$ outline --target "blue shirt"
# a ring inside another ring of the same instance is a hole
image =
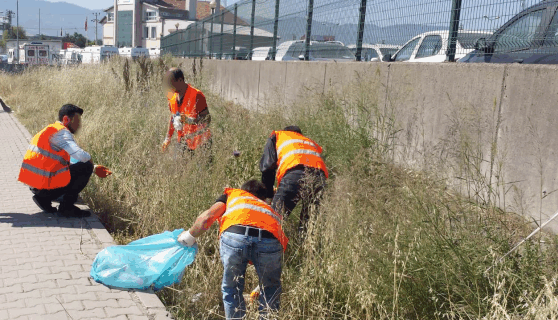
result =
[[[71,159],[71,163],[83,162],[87,162],[91,160],[91,155],[78,146],[74,139],[73,134],[67,129],[63,129],[52,135],[49,141],[52,148],[56,151],[64,150],[70,155]]]

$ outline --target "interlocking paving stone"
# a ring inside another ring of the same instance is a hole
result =
[[[110,245],[114,245],[113,239],[95,215],[84,219],[64,218],[42,212],[32,200],[32,194],[29,188],[17,181],[20,165],[32,136],[19,122],[14,115],[17,111],[10,114],[0,111],[0,184],[0,320],[38,319],[42,320],[54,319],[58,320],[71,319],[151,319],[153,314],[160,314],[161,303],[154,294],[144,293],[140,296],[133,292],[110,289],[89,279],[90,266],[97,252]]]

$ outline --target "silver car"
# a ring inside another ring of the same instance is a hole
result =
[[[311,41],[309,51],[309,61],[355,61],[355,56],[343,43],[336,41],[327,41],[323,42],[317,41]],[[295,41],[289,41],[278,46],[276,61],[294,61],[305,60],[306,44],[304,40],[297,40]]]

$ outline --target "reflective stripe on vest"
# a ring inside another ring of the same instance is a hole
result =
[[[297,149],[298,150],[294,150],[287,153],[283,156],[281,162],[279,163],[279,167],[281,167],[285,160],[289,157],[296,154],[302,154],[313,155],[319,157],[321,157],[321,155],[317,152],[311,150]]]
[[[316,147],[314,143],[311,142],[306,140],[296,139],[291,139],[282,143],[277,149],[277,153],[279,154],[283,148],[291,144],[298,143],[300,143],[308,145],[314,147]]]
[[[200,145],[211,137],[211,133],[208,125],[204,123],[198,124],[192,124],[184,123],[183,129],[177,133],[179,143],[180,142],[185,142],[188,146],[189,149],[194,150]],[[202,92],[190,86],[189,86],[183,98],[181,106],[178,102],[179,93],[174,93],[169,99],[168,97],[170,110],[173,115],[177,113],[183,114],[191,118],[198,118],[198,112],[196,111],[197,99],[194,103],[193,99]]]
[[[317,143],[299,133],[290,131],[279,131],[271,133],[276,136],[277,166],[276,178],[278,186],[282,178],[288,170],[299,165],[320,170],[324,172],[327,179],[328,173],[325,163],[321,157],[322,148]]]
[[[43,170],[26,163],[22,163],[21,167],[24,169],[28,170],[38,175],[45,176],[43,177],[49,178],[53,177],[59,174],[69,170],[69,167],[65,167],[61,169],[54,172],[51,172]]]
[[[63,165],[69,165],[70,163],[60,156],[52,153],[37,146],[33,145],[29,145],[28,150],[42,155],[46,157],[50,158],[59,162]]]
[[[226,188],[225,193],[227,196],[226,210],[222,216],[218,218],[220,226],[219,233],[220,234],[230,227],[236,225],[242,225],[257,228],[271,232],[280,243],[285,251],[289,239],[285,235],[282,229],[282,217],[273,210],[267,203],[246,191],[238,189],[232,189]]]
[[[266,214],[274,219],[277,223],[281,223],[281,220],[280,216],[276,214],[272,211],[262,207],[250,204],[244,203],[243,203],[229,207],[227,207],[227,209],[223,215],[223,217],[227,216],[227,215],[236,210],[240,210],[245,209],[256,211]]]
[[[67,130],[65,126],[59,121],[46,127],[34,136],[26,152],[23,160],[18,178],[19,181],[33,188],[50,190],[67,186],[71,179],[69,167],[70,163],[70,155],[64,150],[56,151],[50,143],[50,138],[55,134],[61,130]]]

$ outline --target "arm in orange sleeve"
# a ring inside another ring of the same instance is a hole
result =
[[[211,121],[211,115],[210,115],[205,96],[204,97],[203,93],[199,92],[196,97],[196,107],[197,117],[194,121],[194,124],[198,124],[202,123],[209,124]]]

